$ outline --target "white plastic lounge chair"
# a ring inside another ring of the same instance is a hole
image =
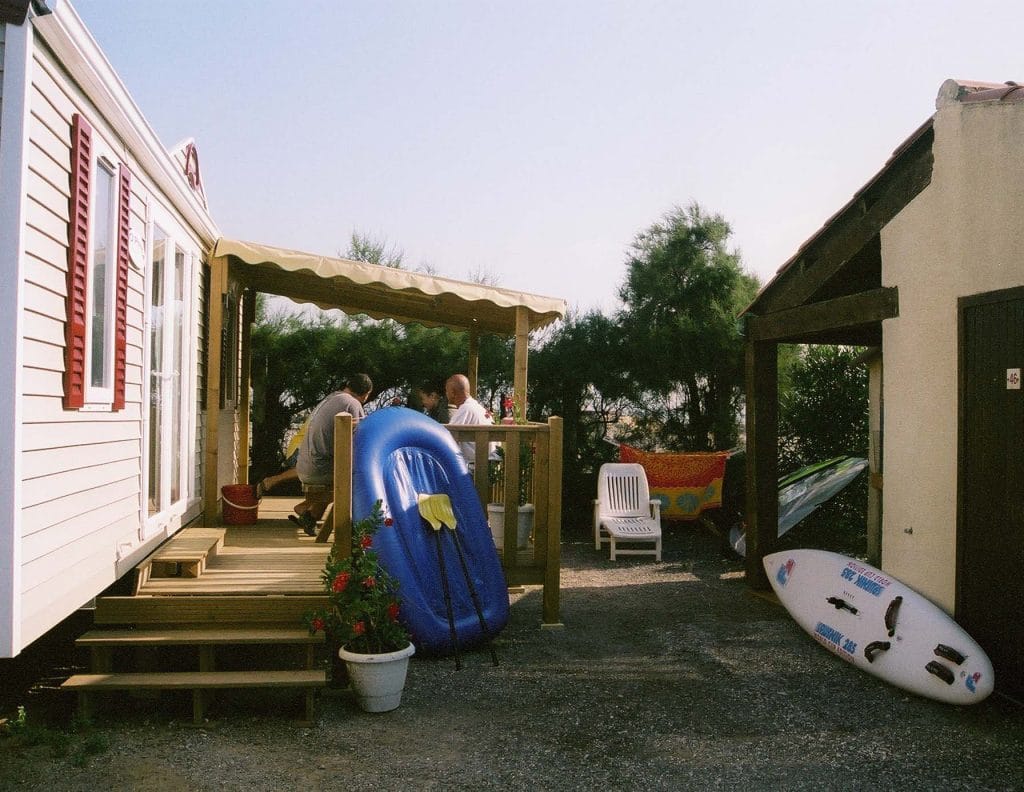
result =
[[[660,521],[660,501],[650,499],[647,478],[642,465],[633,463],[609,463],[601,466],[598,481],[598,497],[594,502],[594,528],[595,548],[600,550],[603,542],[610,544],[610,560],[614,561],[618,555],[654,555],[657,562],[661,560],[662,537]],[[654,543],[654,549],[619,549],[617,542],[638,543]]]

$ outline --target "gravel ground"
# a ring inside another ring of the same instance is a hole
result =
[[[458,672],[451,659],[413,660],[402,706],[391,713],[371,715],[359,711],[347,690],[329,690],[320,700],[320,717],[312,729],[294,726],[295,696],[238,697],[221,702],[217,720],[206,727],[191,727],[187,705],[177,711],[146,702],[122,705],[73,738],[67,756],[55,756],[51,745],[27,745],[21,737],[0,738],[0,789],[91,790],[261,790],[362,788],[377,790],[614,790],[618,789],[953,790],[1024,789],[1024,710],[997,695],[974,707],[951,707],[903,693],[834,658],[805,635],[780,606],[748,593],[739,562],[725,557],[713,536],[691,525],[668,529],[663,563],[634,559],[611,562],[582,539],[563,546],[562,629],[539,629],[540,589],[515,594],[511,622],[496,642],[501,665],[493,667],[485,650],[471,652]],[[67,699],[37,691],[29,716],[48,709],[67,720]],[[86,756],[81,747],[90,741],[97,753]]]

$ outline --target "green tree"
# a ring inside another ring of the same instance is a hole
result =
[[[868,443],[868,399],[867,368],[855,362],[863,350],[857,347],[822,345],[798,347],[789,369],[789,386],[780,390],[779,421],[779,450],[780,472],[788,472],[808,464],[841,455],[866,456]]]
[[[580,315],[571,312],[548,336],[530,358],[529,416],[534,420],[542,420],[544,416],[557,415],[563,417],[563,484],[564,524],[568,529],[580,521],[576,515],[590,515],[589,504],[594,495],[597,472],[600,464],[615,459],[615,447],[606,441],[610,427],[617,423],[630,406],[625,396],[630,385],[623,372],[621,333],[613,319],[594,311]]]
[[[636,237],[629,256],[627,278],[619,293],[625,306],[618,316],[624,342],[630,350],[625,371],[635,384],[636,426],[626,437],[644,445],[679,450],[709,450],[734,446],[738,435],[737,415],[742,401],[744,346],[736,321],[737,313],[755,297],[759,281],[742,270],[739,253],[726,247],[732,229],[720,215],[708,215],[695,202],[685,209],[677,207]]]
[[[353,260],[399,269],[403,269],[404,252],[401,248],[382,239],[373,237],[369,234],[358,231],[353,231],[350,238],[349,246],[343,257]]]

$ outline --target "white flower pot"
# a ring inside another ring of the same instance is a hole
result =
[[[534,505],[529,503],[519,506],[517,532],[517,549],[527,549],[529,544],[534,524]],[[489,503],[487,507],[488,521],[495,544],[498,549],[503,549],[504,537],[504,522],[505,510],[503,504],[495,503]]]
[[[352,689],[361,708],[368,712],[383,712],[396,709],[400,704],[407,674],[409,659],[415,652],[415,646],[410,642],[405,648],[391,653],[371,654],[363,654],[348,651],[344,646],[339,649],[339,657],[345,661]]]

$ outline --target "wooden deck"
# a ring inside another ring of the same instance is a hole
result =
[[[297,498],[265,497],[260,506],[259,519],[256,524],[245,526],[227,526],[223,545],[207,562],[201,575],[197,577],[149,577],[138,589],[137,596],[211,596],[316,595],[324,592],[319,578],[331,545],[317,542],[286,518]]]

